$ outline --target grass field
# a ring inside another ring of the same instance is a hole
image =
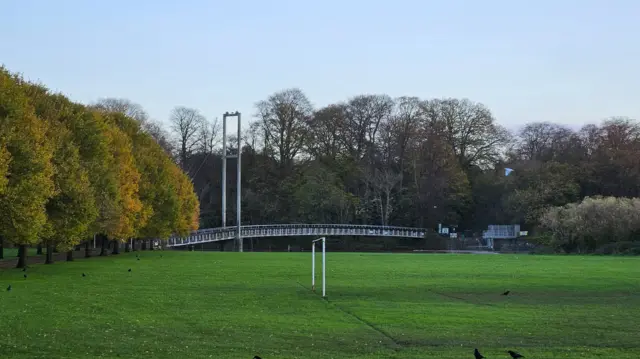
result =
[[[18,249],[16,248],[5,248],[4,247],[3,252],[4,259],[9,259],[17,257],[18,253]],[[27,252],[29,256],[35,256],[37,253],[37,248],[27,248]]]
[[[242,253],[164,252],[142,252],[140,262],[131,254],[49,265],[37,265],[30,268],[26,280],[20,270],[0,270],[0,358],[252,358],[256,353],[265,359],[286,358],[473,358],[473,348],[478,347],[487,358],[508,358],[507,349],[514,349],[529,358],[640,358],[640,258],[560,256],[377,254],[328,253],[328,302],[310,292],[310,253]],[[513,292],[508,296],[499,295],[508,288]],[[3,290],[11,283],[13,291]]]

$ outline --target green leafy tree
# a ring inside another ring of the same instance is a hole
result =
[[[117,187],[115,200],[110,215],[110,226],[106,227],[105,235],[115,240],[115,244],[114,253],[118,253],[118,243],[125,241],[135,236],[138,228],[142,225],[141,218],[143,207],[139,197],[139,193],[140,173],[136,167],[130,138],[122,131],[113,124],[109,124],[107,131],[109,138],[109,146],[116,164],[115,169]]]
[[[356,197],[342,189],[337,176],[319,163],[315,163],[301,178],[295,189],[294,196],[294,201],[299,204],[296,209],[298,218],[305,223],[342,223],[348,221],[354,214],[358,201]]]
[[[136,237],[168,239],[172,232],[171,224],[179,214],[180,208],[176,183],[172,180],[170,167],[174,165],[154,138],[142,130],[140,124],[133,119],[121,114],[114,114],[110,116],[120,129],[128,135],[132,143],[136,167],[141,175],[139,183],[139,197],[142,204],[142,209],[138,219]]]
[[[506,205],[510,210],[514,223],[523,223],[531,225],[537,224],[540,217],[548,207],[559,206],[579,200],[580,189],[576,177],[576,169],[571,165],[554,162],[548,162],[531,167],[520,169],[516,175],[512,177],[515,188],[506,199]]]
[[[179,210],[173,224],[173,232],[180,235],[184,235],[199,228],[199,203],[190,181],[186,174],[180,170],[180,168],[176,166],[171,166],[172,177],[175,182],[175,187],[177,191],[179,204]]]
[[[3,145],[0,148],[0,197],[4,192],[8,183],[8,174],[9,164],[11,159],[10,154],[7,149],[5,145],[6,141],[0,138],[0,143]],[[4,259],[4,240],[1,234],[0,237],[0,259]]]
[[[47,244],[47,263],[52,263],[52,251],[54,246],[72,253],[71,249],[89,235],[90,226],[97,217],[98,213],[87,171],[81,164],[78,148],[73,142],[71,133],[61,122],[53,122],[51,126],[50,137],[56,144],[53,159],[53,164],[55,169],[53,177],[56,189],[56,195],[50,199],[47,205],[47,210],[50,229]],[[70,254],[67,259],[72,259]]]
[[[8,175],[9,165],[11,158],[10,154],[7,149],[5,141],[2,139],[0,139],[0,143],[2,143],[2,147],[0,147],[0,195],[4,192],[7,186],[8,182]]]
[[[72,247],[78,244],[89,235],[89,227],[97,217],[97,208],[86,168],[82,165],[78,147],[75,143],[73,134],[68,125],[75,117],[79,116],[73,103],[63,96],[58,94],[52,94],[43,86],[35,84],[25,84],[26,91],[35,109],[36,115],[49,123],[47,136],[52,142],[54,174],[53,178],[56,193],[48,202],[46,207],[48,216],[47,230],[43,237],[47,247],[46,263],[53,263],[52,255],[54,248],[68,251],[68,260],[72,260]]]
[[[11,75],[5,69],[0,69],[0,140],[0,148],[5,148],[12,158],[7,167],[6,185],[0,197],[0,236],[22,247],[20,251],[21,255],[18,262],[18,268],[26,265],[26,251],[25,246],[37,243],[45,230],[47,219],[45,207],[48,201],[55,193],[53,179],[52,152],[51,143],[47,137],[47,123],[36,116],[33,108],[24,92],[21,79]]]
[[[153,192],[153,196],[145,196],[145,200],[152,206],[153,212],[145,226],[141,229],[140,236],[143,237],[167,239],[172,233],[174,228],[172,224],[177,222],[181,209],[181,202],[177,188],[178,184],[172,179],[171,174],[175,165],[165,156],[161,156],[157,150],[152,150],[146,155],[154,158],[156,162],[155,166],[149,168],[145,175],[153,176],[154,181],[144,185],[152,187],[148,190]]]

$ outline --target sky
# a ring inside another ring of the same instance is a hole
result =
[[[223,112],[241,111],[244,124],[255,115],[255,103],[280,90],[295,87],[302,89],[316,107],[342,101],[356,95],[385,93],[393,97],[416,96],[424,99],[450,97],[465,98],[488,105],[499,123],[513,130],[532,120],[556,122],[576,128],[616,115],[640,119],[640,2],[631,0],[536,0],[430,1],[326,0],[320,1],[116,0],[5,0],[0,9],[0,63],[30,80],[44,84],[78,102],[91,103],[103,97],[127,98],[142,105],[153,119],[166,123],[174,106],[198,108],[207,118],[221,118]]]

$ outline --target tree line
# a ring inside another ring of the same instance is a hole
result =
[[[87,106],[73,102],[64,96],[50,92],[45,86],[26,81],[20,76],[0,67],[0,258],[4,242],[9,242],[19,247],[18,268],[26,264],[26,247],[42,243],[47,249],[47,261],[51,262],[51,254],[54,250],[69,251],[83,242],[92,241],[95,234],[104,245],[111,240],[116,247],[121,243],[129,244],[129,240],[135,238],[165,238],[174,233],[185,234],[199,227],[199,203],[190,179],[173,161],[153,135],[154,127],[131,114],[125,114],[97,105]]]
[[[452,98],[423,99],[407,96],[395,98],[382,94],[363,94],[321,107],[315,107],[301,89],[293,88],[276,92],[256,103],[252,122],[242,135],[242,224],[333,223],[392,225],[435,229],[440,223],[477,236],[491,224],[519,224],[534,235],[531,240],[564,251],[584,250],[567,243],[605,243],[583,239],[592,234],[558,235],[561,231],[550,225],[552,216],[566,215],[567,204],[579,205],[584,198],[603,204],[611,197],[624,208],[620,199],[640,197],[640,125],[631,118],[614,117],[576,129],[544,121],[527,124],[512,132],[499,125],[488,107],[472,100]],[[131,143],[131,155],[126,154],[127,145],[117,144],[110,158],[133,156],[131,166],[140,173],[138,202],[125,200],[110,183],[118,183],[116,172],[125,177],[127,161],[116,160],[118,171],[107,171],[80,159],[81,167],[87,169],[89,187],[101,180],[102,196],[112,195],[113,202],[130,205],[122,221],[141,232],[113,233],[103,228],[119,228],[111,218],[121,218],[100,206],[109,206],[107,201],[94,199],[99,210],[98,220],[90,223],[102,223],[104,227],[92,228],[92,233],[105,233],[111,238],[127,238],[146,235],[162,237],[171,232],[185,233],[198,223],[196,211],[168,205],[162,198],[176,192],[161,184],[179,178],[189,206],[199,207],[200,228],[221,226],[221,124],[215,118],[208,118],[197,109],[179,106],[170,111],[168,128],[150,118],[141,105],[127,99],[104,98],[89,106],[73,105],[117,133],[124,132]],[[53,105],[45,106],[36,91],[47,93],[42,87],[25,83],[7,74],[33,104],[33,112],[46,123],[56,123],[48,118],[67,116]],[[227,225],[235,224],[236,179],[235,160],[228,161]],[[65,122],[81,154],[102,152],[82,143],[85,137],[73,133],[88,130],[72,121]],[[193,216],[180,223],[170,217],[178,212],[159,212],[153,206],[178,209]],[[237,153],[237,137],[228,135],[227,152]],[[6,164],[6,149],[0,154],[0,171]],[[635,241],[635,231],[624,234],[625,241]],[[40,97],[60,100],[59,94]],[[608,228],[623,226],[618,223],[607,223]],[[606,244],[622,237],[609,236]],[[163,177],[173,170],[180,175]],[[110,161],[97,161],[108,168]],[[56,137],[45,135],[47,143]],[[514,170],[506,177],[506,168]],[[39,193],[48,191],[44,185]],[[154,232],[148,229],[162,227]]]
[[[489,108],[478,102],[457,98],[423,99],[415,97],[394,98],[383,94],[360,95],[319,108],[314,107],[302,90],[294,88],[277,92],[256,103],[250,128],[242,134],[242,224],[311,223],[342,223],[388,225],[434,228],[440,223],[478,234],[490,224],[519,224],[534,235],[550,235],[551,231],[540,219],[552,209],[581,201],[585,197],[608,196],[632,199],[640,196],[640,125],[633,119],[622,117],[605,118],[600,124],[588,124],[578,129],[543,121],[527,124],[516,131],[510,131],[499,125]],[[221,178],[220,127],[218,121],[209,121],[197,110],[178,106],[170,116],[171,127],[162,137],[165,148],[191,177],[201,206],[201,227],[221,226],[220,182]],[[231,159],[228,168],[228,226],[235,220],[235,163]],[[233,153],[237,151],[235,138],[229,138],[227,148]],[[555,242],[555,248],[571,248]],[[514,170],[506,177],[506,168]]]

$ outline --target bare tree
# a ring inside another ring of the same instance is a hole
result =
[[[248,146],[257,151],[261,148],[264,150],[264,139],[262,135],[263,131],[262,126],[259,122],[251,122],[248,131],[244,131],[244,144]]]
[[[422,102],[426,121],[425,125],[433,128],[439,135],[444,137],[453,150],[460,164],[464,169],[473,166],[488,167],[497,161],[503,156],[503,152],[511,139],[507,130],[496,123],[489,109],[479,103],[474,103],[467,99],[435,99]]]
[[[282,170],[291,169],[295,158],[301,154],[308,134],[308,126],[313,114],[313,108],[307,97],[300,89],[292,88],[275,93],[266,100],[258,102],[256,106],[258,111],[256,115],[263,131],[265,146],[269,152],[274,154]]]
[[[141,130],[150,135],[167,153],[172,154],[173,152],[173,148],[167,132],[163,129],[161,124],[156,121],[152,120],[142,106],[127,99],[121,98],[104,98],[99,100],[92,106],[100,111],[121,113],[139,122]]]
[[[343,134],[344,144],[353,158],[359,161],[368,156],[372,156],[375,151],[376,142],[376,138],[383,122],[388,120],[393,110],[394,102],[388,95],[361,95],[353,98],[348,101],[346,109],[346,121],[345,130]]]
[[[149,120],[142,125],[142,130],[151,136],[163,149],[167,154],[172,155],[174,152],[174,147],[171,142],[170,137],[166,130],[156,121]]]
[[[221,125],[216,117],[214,120],[210,121],[204,120],[200,128],[199,133],[200,138],[199,141],[200,151],[203,153],[209,154],[213,153],[215,148],[221,143],[220,135],[221,129]]]
[[[600,128],[600,141],[603,147],[611,151],[615,151],[639,149],[640,139],[640,125],[630,118],[624,117],[613,117],[605,121]]]
[[[568,149],[566,142],[570,140],[573,134],[571,130],[563,126],[546,122],[529,123],[520,131],[515,146],[515,154],[517,158],[522,160],[547,161],[552,159],[562,152]]]
[[[389,225],[389,218],[394,209],[392,193],[401,182],[402,180],[402,175],[391,171],[388,169],[380,170],[376,169],[364,177],[370,187],[372,196],[372,202],[375,204],[381,220],[381,225]]]
[[[199,111],[195,109],[180,106],[173,109],[170,116],[171,129],[176,139],[177,144],[178,156],[180,164],[185,171],[188,171],[188,163],[189,159],[198,146],[199,142],[198,134],[206,120],[204,116]]]
[[[456,221],[449,212],[451,202],[461,206],[465,201],[465,195],[468,185],[468,180],[457,159],[451,147],[443,137],[430,128],[420,130],[416,144],[409,157],[411,166],[409,172],[412,176],[412,188],[415,194],[414,200],[418,210],[422,215],[420,219],[421,226],[427,224],[434,225],[439,221],[447,220]]]
[[[141,105],[124,98],[101,98],[92,106],[95,108],[103,111],[110,112],[114,112],[121,113],[129,117],[134,119],[142,124],[146,123],[149,119],[148,115]]]
[[[416,149],[418,141],[420,126],[424,119],[424,116],[419,98],[415,97],[401,97],[395,100],[396,105],[393,114],[390,118],[385,129],[389,132],[391,147],[389,150],[391,158],[397,163],[401,171],[405,170],[407,160],[411,152]]]
[[[341,138],[345,127],[346,105],[330,105],[315,112],[310,123],[310,139],[306,144],[307,150],[314,158],[329,158],[334,161],[344,150],[344,145]]]

